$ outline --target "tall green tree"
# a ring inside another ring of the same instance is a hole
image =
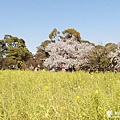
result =
[[[5,54],[4,61],[5,61],[4,64],[5,62],[4,67],[7,68],[12,68],[14,65],[14,67],[18,67],[22,66],[22,62],[23,64],[29,57],[31,53],[27,48],[25,44],[25,41],[23,39],[11,36],[12,35],[5,35],[4,38],[5,44],[7,48],[7,50]]]

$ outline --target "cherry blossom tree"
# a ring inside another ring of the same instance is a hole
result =
[[[60,68],[64,65],[66,69],[67,69],[72,66],[73,66],[73,65],[77,67],[83,65],[83,64],[87,64],[89,61],[89,55],[92,50],[94,47],[94,46],[88,43],[81,43],[77,41],[72,41],[71,39],[67,39],[65,43],[63,40],[59,41],[55,41],[55,43],[50,43],[45,49],[45,53],[46,51],[49,55],[49,56],[46,60],[45,58],[44,64],[46,67],[51,69],[54,68],[58,67]]]

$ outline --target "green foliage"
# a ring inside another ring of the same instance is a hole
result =
[[[60,32],[56,30],[58,29],[54,28],[52,32],[49,34],[49,38],[52,40],[54,40],[59,33]]]
[[[23,61],[27,61],[28,58],[31,53],[29,51],[26,47],[25,42],[24,40],[20,38],[20,39],[16,37],[14,37],[10,35],[5,35],[4,40],[6,48],[7,46],[7,51],[4,51],[4,56],[5,54],[4,61],[8,62],[5,64],[5,62],[3,67],[6,68],[12,68],[12,66],[16,66],[17,67],[20,62]]]
[[[37,47],[37,51],[35,55],[35,57],[36,65],[40,65],[40,68],[43,69],[44,67],[43,63],[44,59],[48,57],[49,56],[48,53],[45,52],[45,47],[50,43],[52,42],[50,40],[46,40],[42,42],[40,46]]]
[[[62,32],[65,36],[65,38],[75,38],[72,40],[76,40],[80,42],[81,42],[81,40],[80,33],[74,29],[72,28],[68,29],[67,29]]]
[[[42,42],[40,46],[41,47],[44,49],[45,49],[45,47],[52,41],[48,40],[46,40]],[[39,50],[39,47],[38,48]]]
[[[113,51],[115,51],[115,50],[117,47],[117,45],[112,43],[109,43],[104,46],[100,45],[96,45],[94,50],[92,52],[91,56],[90,63],[92,67],[98,65],[99,65],[105,69],[109,69],[106,67],[109,67],[110,62],[110,58],[108,56],[109,53]]]
[[[4,40],[0,40],[0,69],[2,69],[3,61],[5,54],[5,53],[7,50],[7,48],[5,44]]]
[[[111,52],[115,52],[115,51],[117,48],[118,47],[117,44],[113,43],[107,43],[105,46],[106,50],[107,48],[108,53]]]
[[[85,40],[81,40],[81,43],[87,43],[92,45],[95,46],[95,44],[90,42],[91,41]]]
[[[43,63],[45,59],[49,56],[47,52],[46,53],[44,49],[46,48],[43,48],[49,44],[49,41],[46,41],[44,42],[38,47],[37,48],[37,53],[35,55],[35,60],[37,65],[40,65],[40,68],[43,69],[44,68],[44,64]]]

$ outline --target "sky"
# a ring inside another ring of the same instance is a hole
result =
[[[27,48],[32,52],[36,52],[37,51],[37,47],[44,41],[49,39],[49,35],[54,28],[55,28],[62,33],[62,31],[69,28],[73,28],[79,32],[80,32],[81,38],[84,40],[88,40],[93,43],[98,44],[104,45],[110,42],[115,43],[116,43],[120,42],[120,0],[0,0],[0,40],[3,39],[5,34],[9,34],[15,37],[21,38],[25,40]]]

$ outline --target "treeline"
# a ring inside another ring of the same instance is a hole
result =
[[[1,40],[0,41],[0,69],[27,69],[34,70],[36,66],[40,68],[38,69],[43,69],[59,71],[63,66],[67,70],[74,68],[74,70],[82,70],[89,71],[87,70],[94,71],[96,70],[101,71],[119,71],[120,69],[120,45],[118,44],[112,43],[108,43],[105,45],[95,45],[95,44],[88,41],[82,40],[79,32],[74,29],[67,29],[63,31],[60,33],[55,27],[52,32],[49,35],[50,40],[46,40],[42,42],[40,46],[37,47],[37,50],[36,54],[32,54],[28,49],[25,44],[25,40],[21,38],[16,37],[9,35],[5,35],[3,39]]]

